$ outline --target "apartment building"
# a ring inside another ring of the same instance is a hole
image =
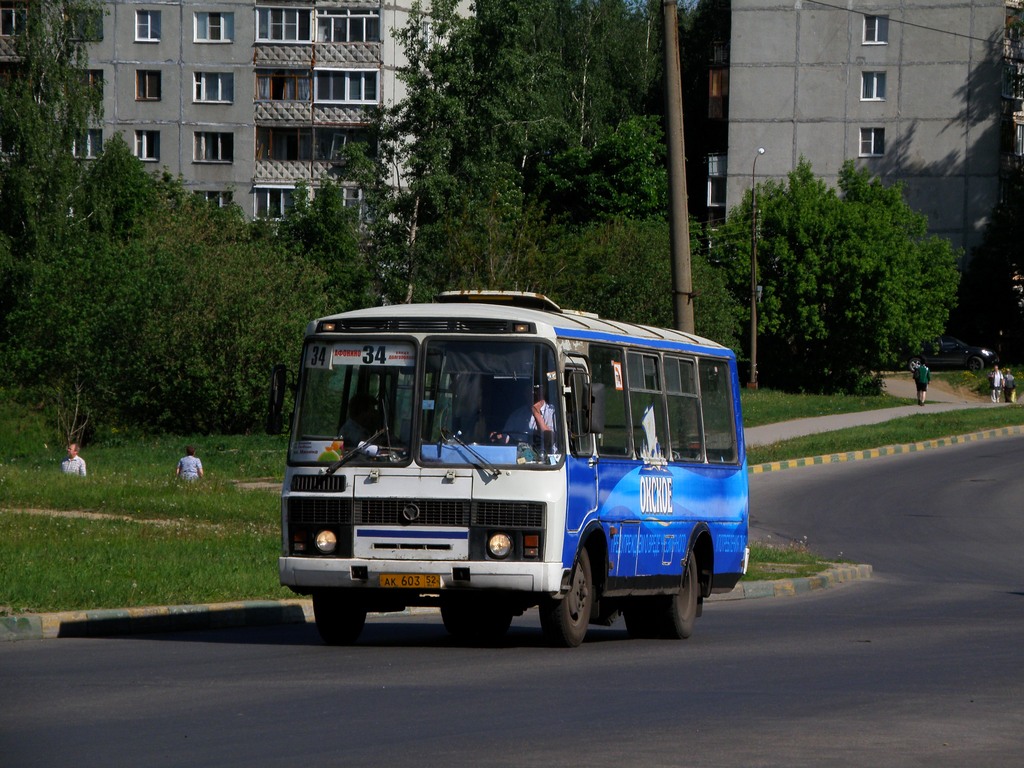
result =
[[[728,144],[709,164],[709,201],[722,211],[733,208],[755,181],[784,177],[805,157],[819,177],[834,185],[843,162],[849,159],[889,183],[902,181],[909,206],[927,215],[931,231],[970,251],[982,238],[987,217],[1000,196],[1000,178],[1020,163],[1024,150],[1024,120],[1020,102],[1024,46],[1018,28],[1007,20],[1019,17],[1019,0],[858,0],[852,3],[811,0],[732,0],[727,87]],[[712,62],[712,72],[721,71],[721,62]]]
[[[341,147],[364,138],[371,109],[402,96],[395,72],[401,58],[390,31],[407,23],[408,8],[375,0],[277,0],[267,3],[239,0],[107,0],[102,20],[89,32],[90,80],[102,81],[104,109],[102,125],[94,127],[76,152],[93,156],[114,133],[120,133],[144,163],[183,179],[186,188],[223,203],[234,201],[251,217],[281,217],[290,206],[297,183],[304,182],[313,189],[325,178],[340,178]],[[361,192],[353,185],[346,185],[346,201],[353,206],[361,205]],[[3,8],[26,5],[14,0],[0,0]]]

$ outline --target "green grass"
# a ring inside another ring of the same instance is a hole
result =
[[[744,427],[752,427],[809,417],[873,410],[913,404],[915,400],[893,397],[885,395],[859,397],[855,396],[787,394],[776,390],[764,389],[752,390],[744,389],[740,392]]]
[[[922,413],[876,425],[857,427],[791,439],[768,445],[751,447],[747,455],[749,464],[753,465],[785,460],[850,452],[892,445],[909,444],[929,440],[1024,424],[1024,405],[1014,404],[999,408],[970,409],[940,413],[928,413],[924,408]]]
[[[744,577],[744,581],[758,581],[811,576],[826,570],[832,563],[821,558],[809,551],[805,544],[798,542],[782,546],[769,543],[751,541],[750,546],[750,562],[747,573]]]

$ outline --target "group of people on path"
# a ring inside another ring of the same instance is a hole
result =
[[[1015,380],[1011,370],[1007,368],[1001,371],[998,365],[994,365],[988,374],[991,401],[995,403],[1002,402],[1004,398],[1007,403],[1016,403]],[[930,370],[924,360],[913,372],[913,377],[916,384],[918,404],[922,406],[925,404],[930,376]]]
[[[1016,402],[1015,389],[1015,380],[1011,370],[1007,368],[1001,371],[998,365],[994,365],[988,376],[991,401],[994,403],[1002,402],[1005,397],[1005,402],[1010,403]]]
[[[201,460],[195,455],[196,451],[195,446],[189,445],[186,448],[186,455],[179,460],[175,472],[175,477],[189,481],[196,480],[204,476],[204,470]],[[72,442],[67,446],[67,456],[61,463],[61,471],[65,474],[83,477],[87,476],[87,469],[85,460],[79,455],[79,444]]]

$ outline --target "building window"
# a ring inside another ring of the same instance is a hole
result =
[[[195,42],[231,42],[234,37],[234,13],[206,12],[196,12],[195,17]]]
[[[256,160],[295,161],[307,161],[312,159],[312,133],[310,128],[280,127],[269,127],[263,126],[256,129]]]
[[[157,70],[137,70],[136,85],[136,100],[143,101],[159,101],[161,98],[161,73]]]
[[[103,40],[103,9],[81,9],[70,11],[71,35],[73,40],[88,42],[98,42]]]
[[[104,75],[102,69],[89,69],[84,71],[82,81],[84,86],[88,89],[95,90],[102,94],[104,83]]]
[[[342,43],[349,42],[378,42],[380,38],[380,8],[371,9],[343,9],[319,10],[317,14],[317,41]]]
[[[880,101],[885,100],[886,96],[886,72],[863,72],[862,78],[861,100],[871,101],[869,100]]]
[[[256,77],[257,92],[256,99],[260,101],[310,101],[310,72],[306,70],[289,69],[291,70],[257,70]]]
[[[101,129],[89,129],[74,142],[72,150],[73,156],[80,159],[95,159],[100,153],[102,149],[103,135]]]
[[[314,101],[319,102],[378,104],[378,70],[317,70],[315,74],[315,90]]]
[[[0,36],[6,37],[13,36],[24,30],[27,19],[27,3],[19,0],[2,0],[0,3]]]
[[[194,161],[198,163],[233,163],[233,133],[227,132],[198,132],[194,132]]]
[[[233,103],[233,73],[206,72],[194,72],[194,101],[212,103]]]
[[[293,188],[273,187],[258,187],[254,189],[255,205],[255,214],[257,218],[270,218],[277,219],[282,218],[293,205]]]
[[[159,131],[153,130],[140,130],[135,132],[135,154],[141,160],[151,162],[159,161],[160,149],[160,135]]]
[[[136,36],[135,38],[137,42],[159,42],[161,38],[161,11],[140,10],[136,12]]]
[[[728,117],[727,111],[728,83],[729,69],[724,67],[714,67],[709,70],[709,101],[708,118],[713,119],[724,119]]]
[[[708,155],[708,190],[707,207],[714,209],[724,209],[726,205],[727,159],[727,155],[723,154]]]
[[[1024,98],[1024,65],[1008,63],[1003,66],[1002,97],[1010,99],[1020,99]]]
[[[344,159],[343,151],[349,142],[367,142],[367,136],[364,131],[357,129],[345,129],[333,127],[329,128],[317,128],[314,135],[314,151],[316,160],[339,163]]]
[[[866,15],[864,18],[864,28],[863,43],[867,45],[879,45],[888,43],[888,38],[889,18],[886,16],[878,16]]]
[[[256,42],[312,42],[312,10],[308,9],[278,8],[256,8],[257,20]]]
[[[1024,156],[1024,124],[1019,123],[1015,123],[1014,154],[1019,157]]]
[[[215,205],[220,208],[224,208],[233,204],[233,194],[231,191],[209,190],[197,191],[195,194],[202,196],[208,202]]]
[[[880,156],[884,154],[885,145],[884,132],[884,128],[862,128],[860,131],[860,156],[867,157]]]

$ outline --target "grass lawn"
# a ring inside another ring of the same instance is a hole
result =
[[[89,473],[87,478],[65,477],[57,469],[64,454],[39,413],[15,405],[0,392],[0,614],[283,598],[293,594],[278,584],[276,562],[280,548],[280,500],[276,491],[246,489],[245,481],[280,479],[286,448],[284,437],[250,436],[139,437],[114,434],[82,447]],[[1024,405],[1004,408],[921,414],[880,425],[802,438],[751,450],[751,464],[904,443],[1024,423]],[[894,398],[825,398],[787,395],[763,390],[742,393],[747,424],[903,404]],[[774,547],[753,543],[750,579],[778,578],[820,572],[828,565],[800,546]],[[174,480],[174,469],[188,442],[196,445],[207,477],[191,484]]]

